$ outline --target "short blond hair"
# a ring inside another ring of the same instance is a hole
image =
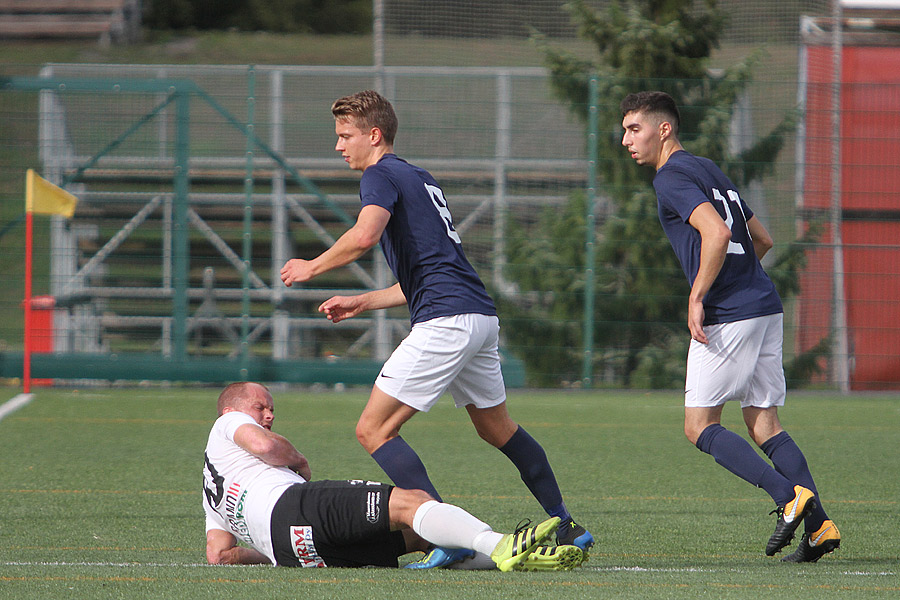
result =
[[[255,386],[259,387],[269,393],[268,389],[265,385],[254,382],[243,381],[229,384],[219,395],[217,403],[217,408],[218,416],[223,415],[226,408],[238,409],[240,404],[250,396],[250,390]]]
[[[376,127],[380,130],[385,141],[389,145],[393,145],[398,128],[398,120],[390,102],[376,91],[368,90],[340,98],[333,103],[331,110],[336,120],[352,120],[358,129],[366,131]]]

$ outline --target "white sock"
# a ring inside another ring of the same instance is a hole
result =
[[[497,569],[497,565],[493,559],[489,556],[480,552],[476,552],[474,556],[446,566],[447,569],[464,570],[493,570]]]
[[[415,513],[412,525],[413,530],[428,541],[438,546],[449,548],[470,548],[489,556],[503,536],[493,531],[488,525],[457,506],[435,501],[429,501],[422,504]]]

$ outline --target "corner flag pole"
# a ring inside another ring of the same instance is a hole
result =
[[[23,374],[23,393],[30,393],[31,381],[31,355],[33,350],[32,315],[32,269],[33,247],[33,214],[59,215],[68,218],[73,216],[78,199],[70,193],[40,177],[31,168],[26,171],[26,208],[25,213],[26,227],[25,270],[24,327]]]
[[[32,308],[31,304],[32,292],[32,264],[33,242],[33,214],[31,210],[26,210],[25,285],[24,312],[24,340],[23,363],[23,393],[30,393],[31,381],[32,324]],[[31,180],[29,176],[27,185],[29,189],[26,193],[27,198],[31,196]]]

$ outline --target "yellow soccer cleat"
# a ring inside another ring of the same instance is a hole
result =
[[[565,571],[574,569],[580,566],[585,560],[583,551],[579,547],[572,545],[563,545],[559,546],[541,546],[535,549],[522,563],[517,566],[515,570],[530,571]]]
[[[554,532],[560,522],[559,517],[553,517],[534,527],[528,527],[529,522],[517,528],[514,534],[505,534],[490,555],[492,559],[500,570],[506,572],[510,571],[525,561],[530,554],[546,539]]]

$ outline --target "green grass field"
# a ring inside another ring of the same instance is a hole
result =
[[[38,389],[32,402],[0,420],[0,599],[284,597],[353,599],[640,598],[897,598],[900,593],[900,505],[900,395],[793,394],[781,418],[808,457],[827,511],[843,532],[843,547],[816,564],[792,565],[764,556],[763,549],[774,524],[768,495],[732,476],[682,438],[680,394],[669,392],[515,392],[510,397],[510,413],[545,445],[571,511],[598,539],[589,563],[577,571],[552,574],[354,569],[313,570],[206,566],[200,489],[202,455],[218,388]],[[404,430],[404,437],[419,451],[444,499],[460,505],[501,530],[511,530],[522,517],[541,519],[542,513],[505,457],[477,439],[465,415],[446,400],[429,414],[417,417]],[[352,431],[368,392],[315,393],[293,389],[276,393],[276,430],[290,438],[310,459],[314,477],[384,479],[382,472],[358,445]],[[725,425],[743,432],[737,405],[725,410]],[[17,394],[15,388],[0,389],[0,405]]]

